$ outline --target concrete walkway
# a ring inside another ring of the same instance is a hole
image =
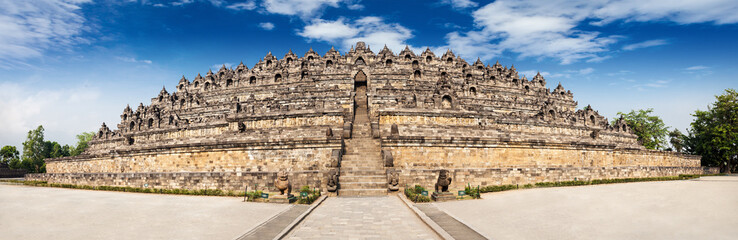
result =
[[[420,210],[434,222],[455,239],[464,240],[486,240],[486,238],[477,232],[466,225],[460,222],[456,219],[450,216],[446,213],[440,210],[432,203],[422,203],[420,204],[414,204],[414,206]]]
[[[290,207],[287,211],[280,213],[273,218],[240,237],[236,240],[252,240],[273,239],[303,213],[310,208],[310,205],[290,205]]]
[[[242,198],[169,195],[130,193],[6,185],[0,185],[0,239],[186,239],[235,239],[276,214],[287,209],[288,205],[242,202]]]
[[[415,216],[413,212],[405,206],[397,196],[383,196],[385,197],[328,198],[285,238],[288,239],[410,239],[438,239],[434,232]]]
[[[698,180],[650,182],[521,190],[483,194],[483,199],[440,203],[435,203],[440,209],[457,218],[490,239],[734,239],[738,238],[738,176],[725,176],[723,177],[704,177]]]

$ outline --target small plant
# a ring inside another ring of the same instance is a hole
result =
[[[484,189],[482,188],[476,187],[472,187],[468,184],[465,188],[465,190],[464,190],[466,194],[467,195],[474,199],[481,199],[481,195],[480,192]]]
[[[416,185],[412,188],[406,188],[404,192],[407,198],[414,202],[430,202],[431,200],[428,196],[424,196],[423,197],[422,192],[427,191],[426,189],[419,185]]]
[[[263,192],[259,190],[254,191],[246,192],[245,194],[247,197],[247,201],[253,202],[260,198]]]
[[[297,202],[300,204],[311,204],[321,196],[321,192],[314,189],[312,189],[308,186],[303,186],[300,190],[300,195]],[[307,196],[303,197],[303,193],[307,194],[305,195]]]

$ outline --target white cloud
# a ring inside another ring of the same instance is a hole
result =
[[[581,69],[577,71],[576,72],[581,75],[587,75],[592,73],[596,70],[592,68],[584,68],[586,69]]]
[[[349,4],[347,7],[348,9],[353,10],[362,10],[364,9],[364,5],[358,4]]]
[[[14,145],[20,147],[20,143],[25,139],[28,131],[35,128],[39,125],[43,125],[46,130],[46,139],[58,141],[62,144],[73,144],[75,135],[85,131],[93,131],[101,125],[99,112],[106,112],[107,104],[99,103],[102,95],[100,89],[82,86],[77,86],[69,88],[51,89],[38,89],[38,86],[30,86],[7,82],[0,82],[0,89],[3,89],[4,94],[0,95],[0,108],[2,112],[0,117],[0,142],[4,145]],[[109,127],[115,123],[108,123]]]
[[[295,15],[305,19],[312,17],[321,15],[321,10],[327,7],[339,7],[339,3],[342,0],[264,0],[263,4],[262,4],[266,11],[270,13],[286,15]]]
[[[400,51],[408,44],[405,42],[413,36],[411,31],[399,24],[393,23],[385,23],[383,18],[370,16],[358,19],[352,22],[342,18],[332,21],[317,19],[314,20],[301,31],[297,34],[310,40],[316,40],[339,44],[344,51],[348,49],[357,42],[362,41],[371,47],[372,46],[377,50],[386,45],[395,51]],[[420,51],[416,47],[414,51]]]
[[[562,72],[556,73],[545,72],[540,72],[540,73],[543,77],[548,79],[549,78],[553,79],[560,78],[572,78],[573,75],[577,75],[581,76],[588,75],[594,72],[596,70],[593,68],[583,68],[585,69],[571,70],[566,70]],[[539,71],[531,70],[527,70],[523,71],[519,71],[520,76],[525,76],[530,79],[531,78],[535,76],[538,72]]]
[[[232,68],[235,65],[232,63],[223,63],[219,64],[215,64],[211,66],[211,70],[214,72],[219,70],[220,69],[224,66],[228,69]]]
[[[642,22],[656,20],[666,20],[681,24],[685,24],[711,22],[717,24],[725,24],[738,23],[738,15],[734,14],[738,11],[738,2],[731,0],[681,0],[677,1],[669,0],[621,0],[617,1],[607,1],[593,9],[592,17],[602,20],[598,22],[594,22],[594,24],[605,24],[616,20],[637,21]]]
[[[470,0],[442,0],[441,3],[441,4],[453,6],[451,7],[459,9],[474,7],[478,6],[478,3],[474,2]]]
[[[121,61],[132,63],[141,63],[152,64],[152,61],[150,60],[141,60],[131,57],[117,57],[115,58]]]
[[[623,37],[615,35],[603,36],[600,32],[589,30],[581,30],[580,26],[590,25],[601,26],[619,19],[626,22],[639,21],[668,21],[682,24],[710,22],[716,24],[738,23],[738,1],[728,0],[711,0],[707,1],[693,0],[672,1],[664,0],[582,0],[576,1],[562,0],[537,1],[533,0],[499,0],[475,10],[472,15],[477,29],[467,32],[452,32],[447,34],[448,46],[455,46],[467,53],[467,57],[480,57],[486,60],[490,59],[504,51],[518,53],[521,58],[531,57],[536,58],[557,58],[563,65],[579,61],[595,62],[607,59],[610,46]],[[665,40],[652,40],[624,48],[632,50],[639,48],[667,44]]]
[[[254,1],[248,1],[246,2],[242,2],[230,4],[231,5],[226,6],[226,8],[238,11],[245,10],[252,10],[256,8],[257,7]]]
[[[181,6],[192,3],[195,1],[193,0],[178,0],[180,1],[172,2],[171,5],[174,6]]]
[[[696,66],[693,66],[685,68],[685,70],[690,71],[697,71],[702,70],[709,69],[709,67],[700,65]]]
[[[352,37],[358,34],[359,30],[355,28],[349,24],[344,22],[345,20],[341,18],[334,21],[330,21],[319,19],[315,19],[308,25],[306,25],[302,31],[297,34],[301,36],[309,39],[318,40],[329,42],[334,42],[338,40]]]
[[[637,49],[650,47],[664,45],[669,43],[665,40],[661,39],[656,39],[654,40],[650,40],[638,43],[626,45],[621,49],[628,51],[629,51]]]
[[[633,85],[632,88],[634,88],[640,91],[644,91],[648,89],[649,88],[664,88],[668,86],[668,84],[672,81],[668,80],[655,80],[657,81],[652,81]]]
[[[27,65],[24,61],[33,58],[41,57],[47,51],[51,49],[58,50],[63,50],[76,44],[90,42],[80,36],[83,32],[85,19],[80,12],[81,5],[89,3],[89,0],[58,0],[26,1],[0,0],[0,39],[0,68],[9,69]]]
[[[275,25],[273,23],[269,22],[262,22],[264,23],[259,23],[259,27],[265,30],[270,31],[274,29],[275,27]]]

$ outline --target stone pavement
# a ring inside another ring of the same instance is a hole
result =
[[[284,229],[297,218],[307,210],[310,208],[310,205],[290,205],[290,207],[287,211],[280,213],[273,218],[269,220],[261,225],[253,229],[237,239],[238,240],[250,240],[273,239]]]
[[[288,205],[242,202],[242,198],[148,194],[37,187],[0,184],[0,239],[22,239],[26,240],[43,239],[219,239],[234,239],[275,215],[287,209]]]
[[[724,176],[722,177],[703,177],[697,180],[632,183],[520,190],[482,194],[483,199],[438,203],[433,204],[450,215],[457,218],[490,239],[737,239],[738,230],[738,176]]]
[[[352,198],[340,197],[327,199],[309,215],[285,239],[418,239],[438,239],[437,235],[428,227],[396,196],[391,195],[379,197],[360,197]]]
[[[414,206],[420,210],[433,221],[441,227],[445,231],[455,239],[464,240],[485,240],[488,239],[466,225],[460,222],[456,219],[450,216],[446,213],[437,208],[433,203],[422,203],[420,204],[414,204]]]

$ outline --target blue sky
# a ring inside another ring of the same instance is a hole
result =
[[[651,108],[670,126],[685,131],[692,120],[691,113],[698,109],[704,110],[725,88],[738,88],[738,13],[738,0],[600,0],[566,1],[504,0],[489,2],[466,0],[396,1],[329,0],[256,0],[252,1],[198,0],[161,1],[157,0],[124,1],[60,0],[0,0],[0,145],[21,145],[28,130],[44,124],[47,139],[73,145],[77,133],[97,130],[102,122],[115,127],[126,104],[149,103],[164,85],[171,91],[183,74],[189,79],[222,65],[235,66],[241,61],[250,67],[270,51],[279,58],[290,50],[301,56],[311,47],[322,55],[332,46],[345,53],[356,41],[364,41],[376,52],[386,45],[397,53],[407,46],[419,53],[427,47],[440,55],[449,48],[471,63],[479,57],[486,63],[492,64],[497,61],[506,66],[513,65],[530,78],[539,70],[553,89],[559,81],[567,89],[572,90],[580,108],[588,104],[612,120],[618,111]]]

